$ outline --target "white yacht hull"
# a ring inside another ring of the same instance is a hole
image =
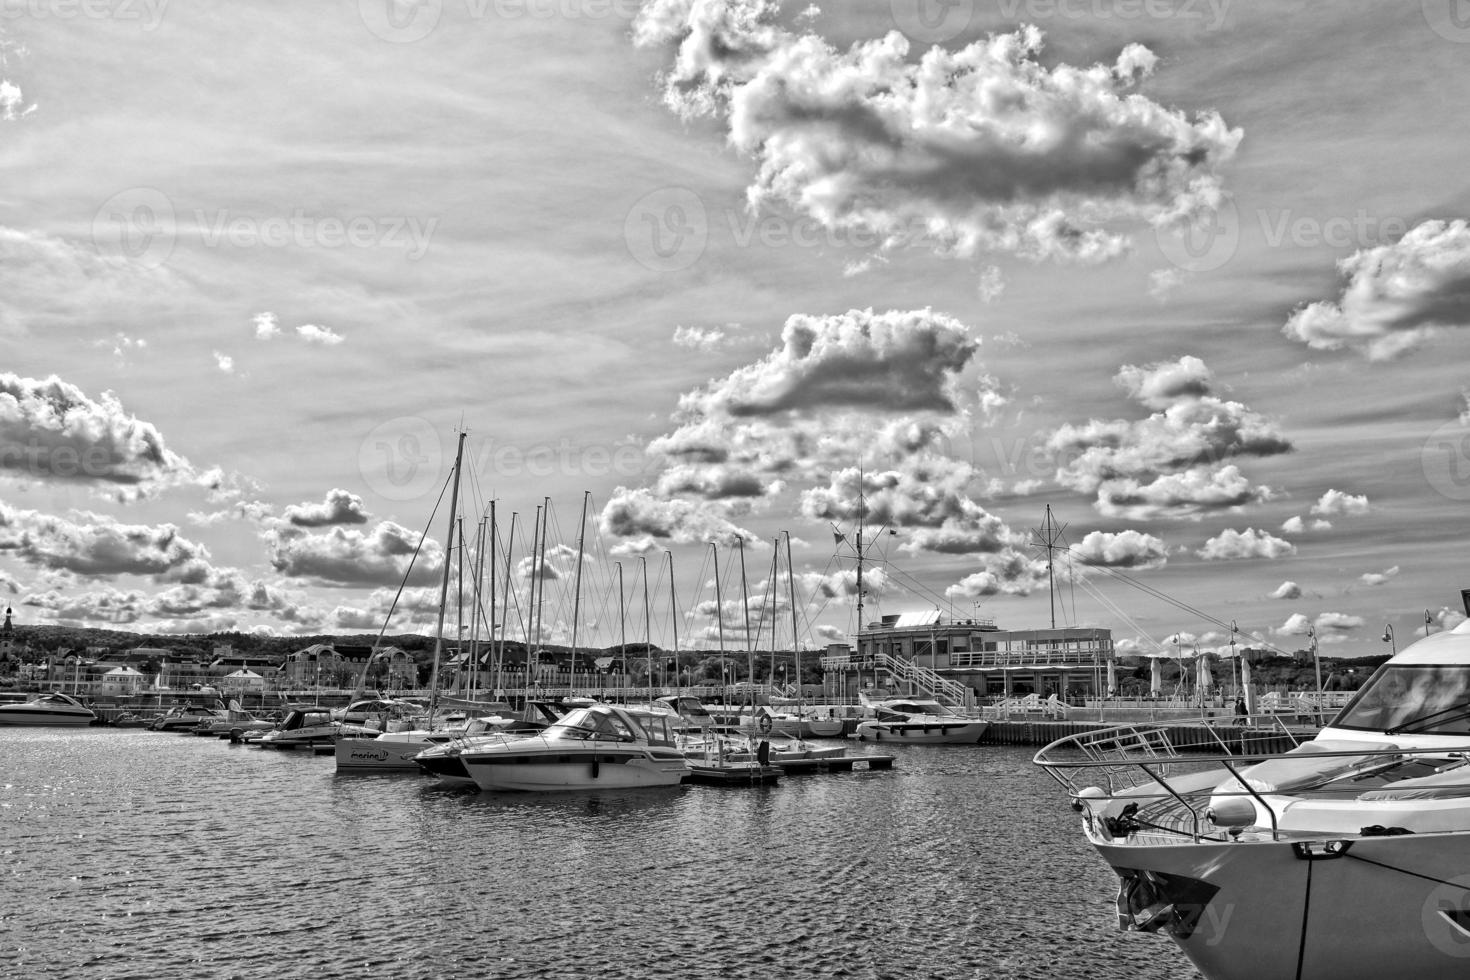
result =
[[[1159,931],[1171,936],[1208,980],[1255,980],[1274,976],[1303,980],[1377,980],[1384,977],[1449,980],[1470,974],[1470,831],[1342,839],[1329,846],[1329,838],[1159,844],[1119,844],[1089,835],[1097,849],[1120,876],[1119,925],[1126,930]]]
[[[976,721],[972,722],[923,723],[913,722],[865,722],[858,725],[855,735],[859,740],[902,743],[907,744],[976,744],[988,727],[988,722]]]
[[[549,752],[522,751],[463,753],[460,758],[470,776],[481,790],[533,792],[673,786],[683,782],[689,772],[687,759],[676,749],[623,751],[601,747],[583,749],[558,746]]]
[[[15,705],[0,708],[0,726],[27,727],[78,727],[91,725],[96,716],[89,710],[80,711],[48,708],[33,708],[27,705]]]

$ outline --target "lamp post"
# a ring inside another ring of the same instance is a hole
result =
[[[1384,633],[1382,637],[1383,642],[1390,643],[1392,655],[1396,655],[1396,640],[1392,624],[1386,624]]]

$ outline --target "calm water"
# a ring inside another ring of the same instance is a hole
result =
[[[889,772],[794,776],[770,788],[685,787],[628,792],[501,796],[441,790],[426,776],[336,776],[332,757],[281,753],[161,732],[0,730],[0,847],[6,860],[0,895],[0,977],[219,978],[369,977],[632,978],[775,980],[782,978],[1112,978],[1182,980],[1198,976],[1168,940],[1113,931],[1114,877],[1084,843],[1059,787],[1029,764],[1031,750],[1006,747],[896,747],[897,767]]]

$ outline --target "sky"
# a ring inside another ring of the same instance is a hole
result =
[[[752,631],[814,647],[851,637],[861,531],[865,619],[926,608],[1014,627],[1105,625],[1129,653],[1252,644],[1369,657],[1460,621],[1469,476],[1470,134],[1470,18],[1457,0],[1400,3],[1213,0],[849,0],[824,6],[742,0],[342,0],[310,4],[160,0],[0,0],[0,596],[21,624],[69,624],[178,635],[230,631],[297,634],[434,631],[448,562],[447,633],[474,632],[474,581],[508,637],[606,646],[635,641],[741,649]],[[462,431],[461,541],[452,544],[447,490]],[[1049,508],[1061,530],[1051,580],[1037,531]]]

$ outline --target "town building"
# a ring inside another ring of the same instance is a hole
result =
[[[1110,629],[1097,627],[1068,627],[1016,630],[1001,629],[991,619],[946,620],[937,609],[923,612],[886,615],[859,631],[856,650],[837,644],[821,659],[825,672],[838,674],[845,686],[855,681],[858,689],[887,686],[895,676],[912,676],[904,665],[916,665],[921,676],[928,672],[967,690],[966,701],[1031,695],[1081,699],[1108,694],[1117,659]]]

